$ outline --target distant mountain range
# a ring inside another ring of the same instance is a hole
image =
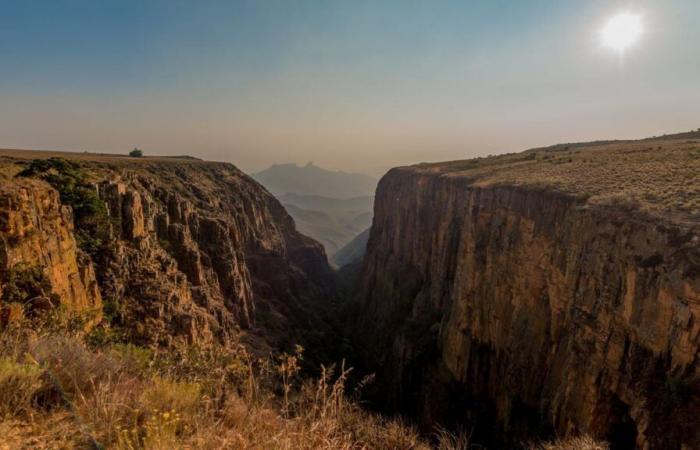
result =
[[[370,226],[372,220],[371,197],[363,197],[370,201],[370,207],[361,210],[351,207],[343,209],[343,200],[338,200],[338,205],[328,209],[304,209],[297,204],[282,200],[283,204],[296,223],[298,231],[317,240],[322,243],[331,262],[336,252],[342,248]]]
[[[252,176],[279,199],[296,222],[297,229],[302,233],[319,241],[325,248],[330,263],[339,267],[361,258],[364,252],[364,240],[360,235],[368,230],[372,222],[374,194],[377,180],[368,175],[347,173],[339,171],[330,171],[309,163],[305,166],[290,164],[275,165]],[[347,246],[348,247],[336,259],[336,253]]]
[[[367,196],[363,196],[347,198],[335,198],[327,196],[315,195],[305,195],[294,193],[284,193],[276,196],[283,203],[290,203],[305,209],[314,210],[345,211],[371,211],[373,206],[373,193]]]
[[[295,164],[278,164],[260,172],[251,175],[252,177],[263,185],[272,193],[278,196],[283,194],[290,193],[305,195],[315,195],[327,197],[345,199],[354,197],[373,196],[378,181],[369,175],[326,170],[310,163],[304,166],[299,166]]]

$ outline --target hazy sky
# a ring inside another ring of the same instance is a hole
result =
[[[393,165],[485,155],[562,142],[608,138],[640,137],[700,127],[700,0],[489,0],[303,1],[299,0],[207,1],[60,1],[0,0],[0,147],[126,152],[136,145],[149,154],[185,154],[231,162],[250,172],[277,162],[313,162],[326,167],[377,174]],[[623,61],[616,52],[601,46],[599,35],[608,18],[621,10],[642,14],[645,29],[640,41],[625,53]]]

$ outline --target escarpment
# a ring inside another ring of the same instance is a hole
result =
[[[126,329],[134,342],[167,343],[177,338],[204,343],[214,340],[227,342],[240,328],[274,346],[298,337],[307,329],[323,329],[321,306],[333,297],[332,277],[321,245],[296,232],[293,222],[279,202],[254,181],[230,164],[163,158],[138,159],[89,155],[6,152],[0,161],[3,169],[0,231],[2,268],[0,286],[7,286],[9,272],[18,267],[37,266],[48,278],[48,290],[62,303],[82,310],[88,307],[102,308],[110,321]]]
[[[700,142],[667,140],[554,147],[494,158],[392,169],[380,182],[375,203],[375,217],[367,248],[353,328],[369,366],[377,369],[385,400],[397,410],[419,417],[424,425],[466,426],[496,446],[539,435],[587,433],[610,441],[614,449],[700,449],[700,203]]]

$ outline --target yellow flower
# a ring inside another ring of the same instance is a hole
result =
[[[170,415],[170,413],[168,412],[164,412],[162,415],[165,420],[169,419]]]

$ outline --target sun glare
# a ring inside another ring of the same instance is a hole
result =
[[[617,51],[622,52],[637,41],[642,33],[642,21],[639,15],[628,13],[621,13],[609,19],[602,31],[602,41],[604,45]]]

